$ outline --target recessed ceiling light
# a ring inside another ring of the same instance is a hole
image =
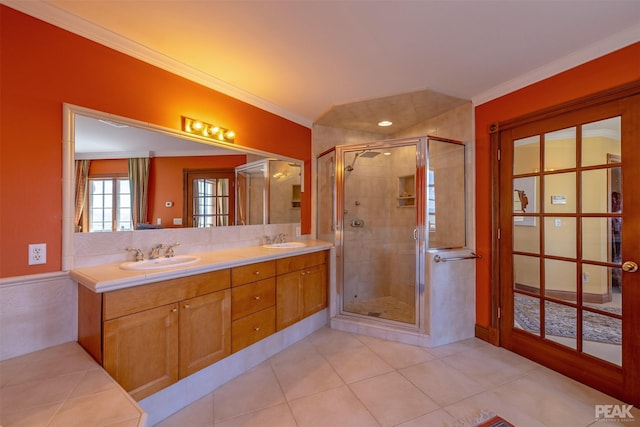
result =
[[[391,152],[384,152],[383,155],[388,156],[392,155],[391,154]]]
[[[392,122],[387,120],[383,120],[378,123],[378,126],[385,127],[391,126],[393,124]]]

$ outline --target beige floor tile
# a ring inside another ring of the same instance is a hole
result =
[[[84,375],[78,384],[74,389],[69,396],[69,398],[73,398],[92,393],[101,392],[113,388],[117,386],[108,374],[101,369],[94,369],[94,370],[85,372]]]
[[[300,361],[294,364],[288,364],[272,363],[273,368],[284,392],[285,396],[288,401],[338,387],[342,386],[344,383],[335,371],[327,361],[319,355],[315,355]]]
[[[546,425],[553,426],[586,426],[595,421],[595,405],[584,401],[575,399],[537,379],[534,373],[503,385],[493,390],[496,396],[504,403],[517,410],[522,414],[526,414]]]
[[[416,418],[439,408],[437,404],[423,393],[403,376],[394,371],[351,384],[350,387],[355,394],[374,416],[382,426],[392,426]]]
[[[0,411],[0,425],[4,427],[46,427],[49,423],[51,419],[63,403],[55,403],[57,404],[52,404],[14,411]]]
[[[341,352],[360,348],[364,346],[363,342],[358,339],[358,336],[350,333],[324,327],[320,329],[309,336],[309,340],[320,354],[326,356],[337,352]]]
[[[483,413],[491,413],[499,416],[514,425],[520,427],[555,427],[554,425],[546,426],[534,415],[523,412],[519,409],[492,391],[486,391],[455,403],[444,408],[457,421],[452,425],[461,424],[476,419]],[[572,425],[564,425],[561,427],[572,427]]]
[[[241,416],[224,421],[215,424],[216,427],[265,427],[269,426],[286,427],[298,427],[288,405],[289,404],[281,404],[276,406],[265,409]]]
[[[95,361],[79,346],[74,342],[70,342],[25,355],[15,359],[15,363],[11,360],[0,362],[0,373],[3,377],[3,385],[16,384],[42,380],[73,373],[95,369]],[[19,369],[11,369],[19,367]]]
[[[363,346],[338,352],[334,352],[326,356],[327,360],[343,380],[347,384],[364,379],[392,371],[394,369],[366,346]]]
[[[498,385],[514,379],[538,367],[535,363],[500,348],[491,349],[487,348],[474,348],[466,352],[462,352],[440,359],[446,364],[486,387]]]
[[[140,414],[132,402],[117,389],[114,388],[103,392],[87,395],[72,399],[66,401],[50,422],[49,427],[88,426],[95,425],[95,419],[101,420],[102,425],[114,424],[135,418],[140,416]]]
[[[453,355],[462,352],[466,352],[474,348],[479,347],[483,347],[483,344],[490,345],[481,340],[474,338],[469,339],[431,348],[426,348],[425,350],[432,355],[437,358],[441,358]]]
[[[415,385],[423,392],[441,406],[445,406],[480,392],[486,389],[482,385],[451,367],[440,360],[433,360],[399,370],[399,372]]]
[[[225,384],[213,392],[214,404],[214,417],[216,422],[252,412],[272,406],[274,406],[285,402],[284,396],[277,379],[269,363],[265,362]]]
[[[214,426],[214,416],[213,393],[211,393],[193,403],[186,408],[172,415],[161,422],[155,425],[155,427],[182,427],[186,426],[201,427],[209,427]]]
[[[398,427],[450,427],[455,420],[449,413],[442,409],[439,409],[422,416],[398,425]]]
[[[377,421],[351,391],[346,385],[338,388],[326,391],[292,401],[289,404],[294,417],[299,427],[379,427]]]
[[[41,380],[32,381],[3,387],[0,391],[0,412],[4,413],[8,412],[12,412],[39,406],[62,402],[81,381],[84,375],[83,371],[82,372]]]
[[[375,338],[362,339],[365,344],[388,364],[395,369],[400,369],[437,358],[422,347]]]

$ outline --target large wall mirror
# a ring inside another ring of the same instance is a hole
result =
[[[265,223],[300,222],[299,194],[303,180],[303,161],[231,144],[218,143],[187,133],[81,107],[64,104],[63,170],[64,182],[63,230],[68,239],[76,232],[104,232],[139,229],[194,227],[207,227]],[[256,164],[264,165],[263,176],[266,184],[262,208],[261,219],[248,221],[243,213],[256,211],[256,205],[248,206],[247,187],[245,180],[238,185],[238,176]],[[143,199],[146,204],[146,213],[136,212],[132,204],[135,197]],[[145,186],[131,178],[139,169],[147,169]],[[269,188],[273,196],[269,201]]]

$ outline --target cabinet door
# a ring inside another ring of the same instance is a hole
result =
[[[231,316],[230,303],[231,298],[230,289],[205,295],[180,302],[180,379],[187,376],[229,355],[231,347],[230,334],[230,320]]]
[[[325,308],[327,305],[327,292],[326,269],[326,265],[321,265],[304,270],[301,274],[303,282],[303,316],[306,317]]]
[[[303,316],[302,287],[302,276],[300,271],[277,276],[276,293],[276,329],[280,330],[301,320]]]
[[[178,311],[177,304],[170,304],[164,306],[125,316],[104,322],[103,338],[104,342],[104,368],[135,400],[139,400],[152,394],[170,385],[178,380]]]

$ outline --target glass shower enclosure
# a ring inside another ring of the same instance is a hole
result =
[[[456,141],[429,137],[374,142],[369,144],[336,146],[317,157],[318,195],[317,234],[319,239],[335,243],[337,262],[336,268],[337,278],[339,314],[364,318],[418,328],[425,328],[421,315],[425,310],[425,255],[427,250],[437,248],[464,247],[465,243],[465,230],[464,145]]]

